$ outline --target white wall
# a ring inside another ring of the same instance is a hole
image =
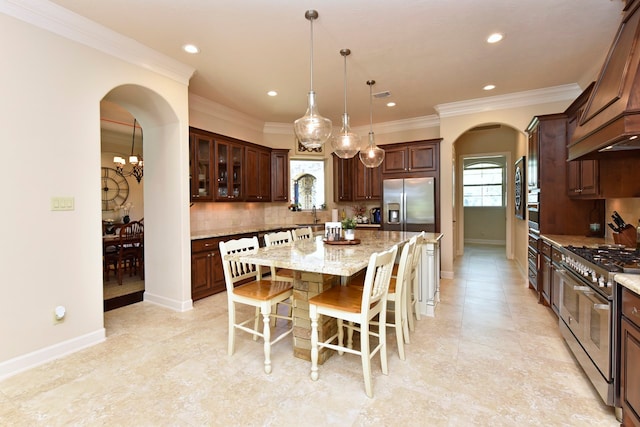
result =
[[[145,177],[150,190],[144,194],[146,210],[167,211],[145,218],[148,229],[175,223],[176,232],[161,237],[150,235],[150,243],[170,247],[164,252],[171,260],[168,264],[157,250],[149,250],[148,262],[157,273],[148,275],[147,280],[157,297],[180,302],[189,301],[189,243],[188,188],[188,184],[187,93],[186,84],[51,33],[4,14],[0,14],[3,65],[0,69],[1,92],[0,103],[0,142],[7,159],[0,171],[0,177],[6,185],[0,217],[4,249],[0,262],[3,283],[0,287],[0,378],[46,360],[104,340],[101,252],[100,147],[100,101],[111,90],[124,84],[147,88],[148,98],[135,101],[143,110],[133,111],[145,128],[145,136],[158,143],[145,151]],[[75,210],[62,212],[51,212],[50,199],[55,196],[74,197]],[[53,311],[57,305],[64,305],[68,311],[64,322],[54,326]],[[173,184],[160,181],[160,174]],[[148,198],[146,193],[158,193]]]

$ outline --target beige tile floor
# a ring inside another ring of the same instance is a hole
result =
[[[0,426],[165,426],[370,426],[618,426],[612,410],[603,404],[565,346],[557,330],[556,319],[548,308],[538,305],[516,265],[504,259],[504,248],[473,246],[465,249],[465,256],[456,260],[456,280],[442,280],[442,300],[435,317],[421,319],[407,349],[407,361],[398,360],[392,332],[389,336],[389,376],[381,375],[378,358],[373,361],[374,399],[368,399],[364,393],[360,361],[355,355],[334,356],[321,366],[318,382],[309,380],[309,362],[292,357],[290,338],[275,345],[272,354],[273,371],[270,376],[263,373],[262,345],[244,334],[238,335],[236,355],[226,356],[227,313],[225,293],[196,302],[192,311],[181,314],[143,302],[104,313],[108,341],[0,382]]]

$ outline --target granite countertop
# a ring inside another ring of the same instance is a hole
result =
[[[232,259],[242,259],[255,264],[295,270],[344,276],[350,276],[367,267],[370,255],[390,248],[395,244],[401,244],[406,242],[413,236],[419,234],[415,232],[361,230],[356,232],[356,239],[360,240],[359,244],[341,245],[329,244],[323,242],[321,233],[313,239],[296,241],[289,244],[261,248],[254,252],[226,256]],[[429,243],[436,243],[441,239],[442,233],[427,233],[425,241]]]
[[[577,246],[596,247],[600,245],[607,244],[613,244],[613,241],[608,241],[603,237],[590,237],[574,235],[555,235],[541,234],[541,238],[556,246]]]
[[[636,274],[619,273],[614,276],[614,280],[633,292],[640,295],[640,275]]]
[[[242,226],[211,230],[191,231],[191,240],[194,240],[207,238],[229,236],[241,234],[252,233],[275,230],[297,228],[300,226],[291,224],[283,225],[272,224],[270,225],[260,225]]]

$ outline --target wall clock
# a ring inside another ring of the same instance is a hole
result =
[[[109,211],[114,209],[114,208],[123,204],[127,200],[129,193],[129,186],[126,179],[114,169],[105,167],[102,167],[101,183],[102,203],[102,211]]]

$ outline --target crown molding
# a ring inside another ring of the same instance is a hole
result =
[[[225,121],[259,132],[263,132],[266,125],[265,123],[246,114],[242,113],[198,95],[189,93],[189,108]],[[291,132],[293,132],[293,124],[288,124],[291,128]]]
[[[457,116],[526,106],[562,101],[573,100],[582,92],[581,88],[575,83],[570,84],[501,95],[436,105],[435,108],[440,118]]]
[[[101,25],[53,3],[45,0],[0,0],[0,12],[68,39],[98,50],[102,52],[132,64],[167,77],[187,86],[195,69]]]

